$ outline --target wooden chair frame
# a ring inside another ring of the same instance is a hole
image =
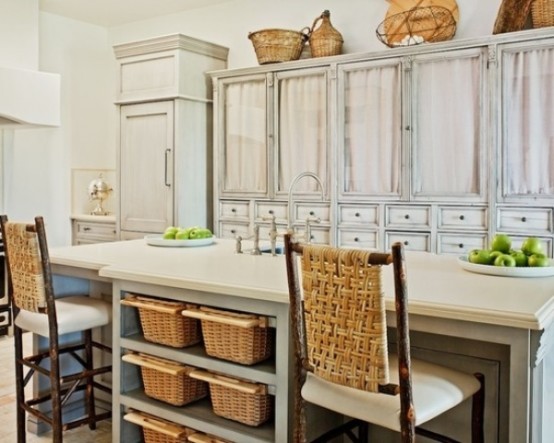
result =
[[[368,261],[371,266],[384,266],[392,264],[394,268],[397,346],[399,381],[398,385],[394,384],[379,385],[379,393],[391,395],[399,395],[400,409],[400,439],[402,443],[414,443],[416,434],[444,443],[457,443],[452,438],[415,426],[412,387],[409,322],[408,317],[407,278],[404,251],[402,243],[394,243],[390,253],[370,253]],[[285,234],[285,251],[290,301],[291,331],[294,348],[295,373],[294,382],[294,442],[304,442],[306,433],[305,405],[301,395],[301,389],[306,380],[306,375],[309,370],[307,354],[306,334],[300,285],[301,278],[296,261],[296,255],[303,252],[304,247],[301,243],[295,242],[290,234]],[[472,443],[482,443],[484,439],[483,423],[484,407],[484,378],[481,373],[474,374],[482,388],[472,397]],[[355,419],[338,428],[333,429],[315,440],[314,443],[326,442],[344,433],[354,442],[365,442],[368,438],[368,423]],[[357,437],[351,430],[358,428]]]
[[[111,365],[93,368],[93,347],[111,353],[111,348],[100,343],[93,341],[91,329],[82,331],[82,343],[63,346],[59,344],[58,326],[51,268],[43,218],[35,217],[35,224],[26,224],[26,230],[36,234],[40,253],[46,303],[46,307],[39,311],[48,316],[49,338],[48,350],[29,356],[23,356],[22,330],[14,323],[13,327],[14,331],[17,419],[17,435],[18,443],[26,442],[25,417],[27,413],[50,425],[53,433],[53,442],[63,442],[63,431],[87,424],[90,429],[95,429],[97,422],[111,417],[111,410],[96,414],[94,389],[99,389],[111,395],[110,388],[94,380],[95,376],[111,372]],[[63,408],[73,393],[85,390],[85,403],[86,413],[84,417],[63,423]],[[14,321],[21,310],[14,301],[13,293],[12,276],[10,268],[10,247],[6,232],[7,216],[1,215],[0,221],[4,243],[8,285]],[[38,395],[30,399],[25,399],[25,388],[37,373],[50,378],[50,392]],[[60,356],[64,354],[70,355],[83,369],[68,375],[61,374]],[[39,408],[47,402],[51,402],[51,415]],[[46,361],[50,362],[48,368],[40,364]]]

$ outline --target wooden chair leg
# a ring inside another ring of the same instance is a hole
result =
[[[14,325],[14,347],[15,367],[16,389],[16,406],[17,410],[16,414],[17,426],[17,439],[18,443],[26,443],[26,422],[25,424],[26,417],[25,410],[23,406],[25,402],[23,366],[21,362],[23,357],[23,352],[22,333],[21,329]]]
[[[58,343],[50,343],[50,385],[52,400],[52,421],[53,443],[62,443],[63,439],[62,435],[63,431],[61,400],[60,368],[59,359],[59,347]]]
[[[86,392],[87,414],[89,421],[88,425],[91,430],[96,430],[95,396],[94,398],[94,378],[90,375],[87,379],[86,385],[87,383]],[[91,371],[93,368],[93,356],[92,333],[90,329],[84,332],[85,353],[86,369]]]
[[[478,380],[481,386],[479,390],[474,395],[472,401],[472,443],[484,443],[484,408],[485,392],[484,375],[480,373],[475,373],[474,375]]]

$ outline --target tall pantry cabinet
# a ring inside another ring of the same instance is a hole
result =
[[[147,233],[160,233],[169,225],[191,225],[212,226],[211,181],[212,88],[205,72],[226,67],[228,48],[177,34],[151,39],[113,46],[117,62],[117,102],[119,114],[118,184],[119,196],[118,227],[121,240],[143,237]]]

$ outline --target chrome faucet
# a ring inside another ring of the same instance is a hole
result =
[[[293,221],[294,213],[292,203],[294,188],[300,179],[306,177],[310,177],[314,179],[318,184],[321,191],[321,200],[324,201],[324,188],[322,180],[314,173],[309,171],[307,171],[300,173],[294,177],[289,187],[288,194],[288,231],[294,234]]]

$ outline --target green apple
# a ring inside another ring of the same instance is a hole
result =
[[[511,252],[510,250],[510,255],[515,259],[517,268],[518,267],[526,267],[528,264],[528,258],[526,254],[523,251],[519,250],[512,250]]]
[[[550,259],[546,256],[543,254],[534,254],[528,257],[528,265],[531,267],[543,267],[550,266]]]
[[[201,228],[195,227],[195,228],[191,230],[189,237],[191,239],[196,239],[211,238],[213,235],[211,231],[207,228]]]
[[[521,246],[521,250],[528,256],[533,255],[544,255],[543,245],[540,239],[536,237],[529,237],[524,240]]]
[[[511,246],[511,239],[508,235],[499,233],[492,238],[490,246],[492,251],[499,251],[506,254],[510,252]]]
[[[501,251],[496,251],[494,250],[490,252],[490,263],[493,264],[497,257],[504,255]]]
[[[175,235],[175,239],[180,240],[184,240],[189,239],[190,229],[191,228],[186,228],[184,229],[179,229]]]
[[[503,267],[514,267],[516,266],[516,262],[515,258],[508,254],[502,254],[497,257],[494,261],[494,265],[496,266]]]
[[[176,233],[178,232],[178,228],[173,226],[171,226],[166,228],[162,236],[163,239],[175,239]]]
[[[476,264],[487,265],[491,264],[491,260],[490,251],[486,249],[474,249],[469,253],[468,258],[468,262]]]

